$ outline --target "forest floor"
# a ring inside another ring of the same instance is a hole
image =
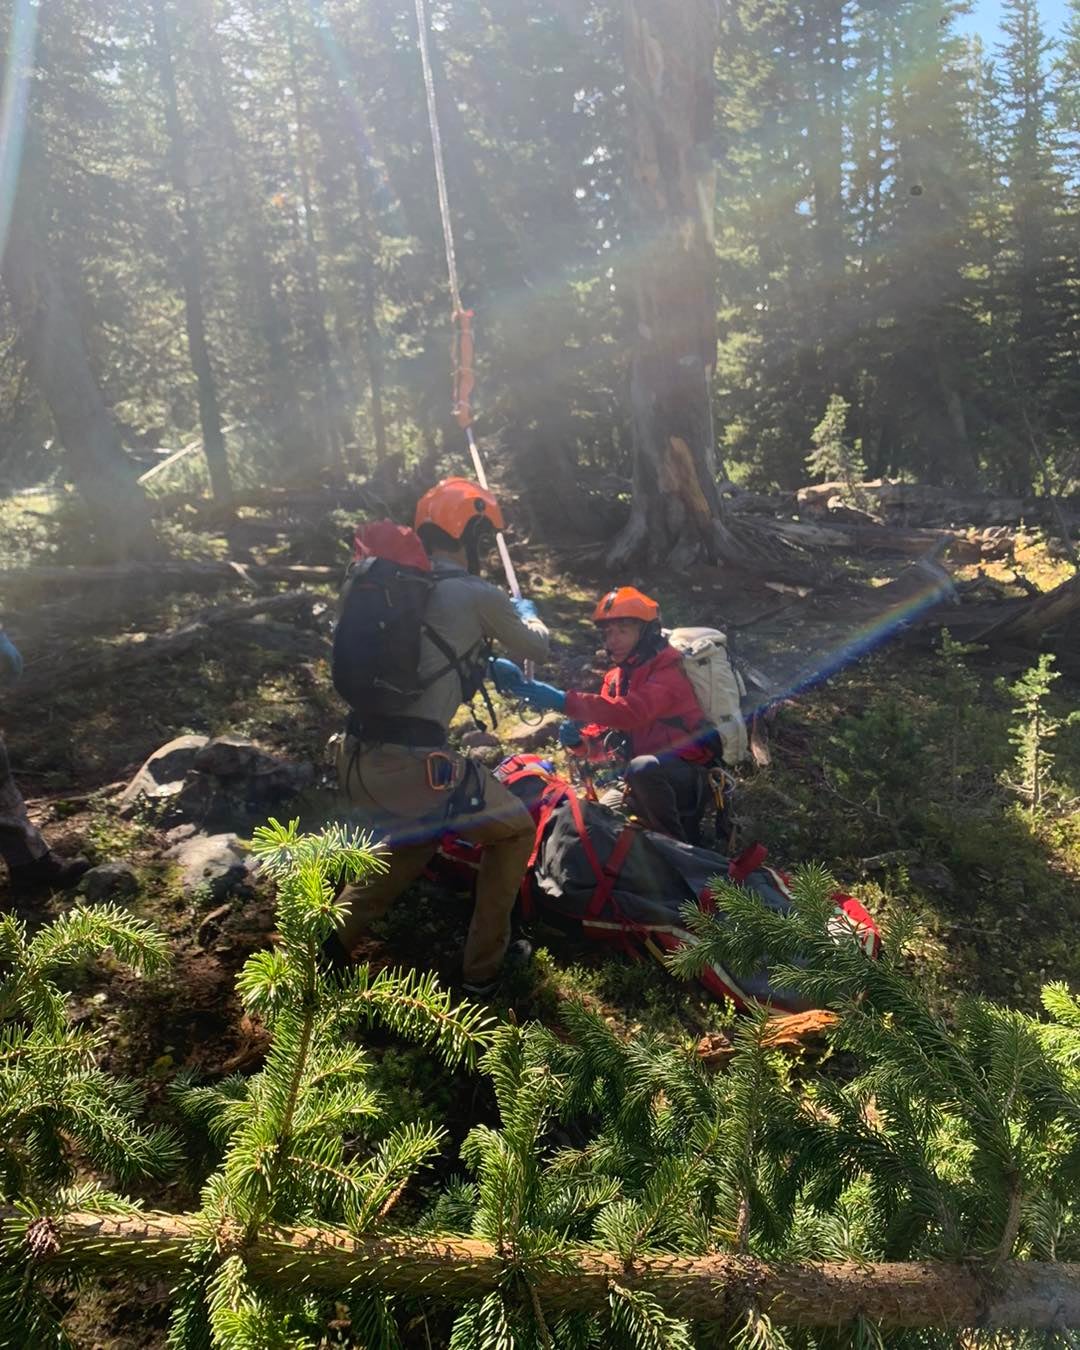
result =
[[[795,596],[728,569],[700,568],[689,576],[607,576],[597,550],[554,551],[519,542],[514,557],[555,638],[550,677],[565,684],[593,684],[601,667],[589,615],[597,594],[613,581],[638,583],[660,599],[668,624],[737,625],[740,653],[766,673],[818,670],[823,677],[778,707],[767,725],[772,765],[745,772],[739,796],[740,843],[760,839],[784,865],[821,860],[880,917],[900,908],[919,915],[923,938],[911,960],[943,1011],[961,994],[979,993],[1030,1010],[1047,980],[1080,984],[1080,810],[1080,726],[1060,731],[1050,808],[1034,814],[1009,785],[1015,754],[1009,686],[1029,663],[1023,654],[982,651],[950,664],[927,635],[881,630],[862,659],[845,665],[841,655],[852,634],[850,596],[843,585]],[[10,757],[33,817],[56,845],[84,850],[94,862],[123,859],[136,866],[140,890],[127,904],[168,932],[175,953],[171,971],[155,979],[134,979],[108,961],[79,973],[72,1005],[75,1018],[106,1033],[107,1067],[144,1085],[153,1115],[169,1119],[167,1087],[181,1068],[209,1078],[258,1066],[266,1037],[243,1013],[232,987],[241,964],[273,933],[273,897],[261,891],[225,907],[186,896],[166,858],[164,833],[150,817],[123,821],[112,803],[117,789],[159,745],[184,732],[249,736],[267,749],[317,765],[317,782],[289,811],[314,828],[334,813],[336,795],[326,745],[343,720],[324,654],[333,596],[326,586],[327,611],[299,645],[233,638],[227,626],[179,657],[32,701],[4,717]],[[626,1034],[644,1030],[688,1046],[728,1023],[731,1014],[651,964],[631,964],[538,923],[536,960],[502,994],[496,1013],[557,1024],[564,999],[586,1000]],[[6,604],[7,621],[33,667],[176,628],[211,604],[246,597],[147,586],[82,589],[73,601],[50,590]],[[348,513],[315,520],[248,511],[228,540],[191,523],[171,526],[173,549],[193,559],[245,555],[251,560],[340,565],[347,556]],[[378,1044],[378,1075],[392,1119],[438,1118],[456,1138],[493,1110],[468,1076],[446,1074],[422,1053],[386,1038]],[[432,967],[453,981],[469,911],[468,900],[422,883],[395,907],[364,953],[375,963]],[[105,1281],[73,1304],[67,1327],[76,1346],[128,1350],[164,1344],[168,1289]],[[1047,589],[1067,575],[1043,539],[1020,537],[1010,558],[983,568],[1001,587]],[[44,507],[21,501],[4,506],[6,534],[29,560],[55,531]],[[195,1204],[200,1176],[197,1156],[188,1179],[145,1195],[165,1209]],[[845,559],[852,582],[882,582],[902,565]],[[33,925],[62,912],[72,900],[61,896],[21,913]],[[1066,716],[1080,692],[1063,677],[1054,687],[1054,709]],[[501,705],[498,732],[512,749],[518,711]],[[754,626],[751,620],[788,603],[784,612]]]

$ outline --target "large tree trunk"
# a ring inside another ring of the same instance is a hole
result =
[[[364,324],[364,342],[369,378],[371,416],[376,464],[384,465],[388,454],[386,422],[384,407],[384,361],[382,336],[378,326],[376,305],[377,291],[377,273],[374,255],[375,241],[369,237],[364,246],[362,305]],[[361,212],[366,208],[361,201]]]
[[[295,20],[290,0],[283,0],[283,14],[289,54],[289,77],[295,122],[296,163],[303,213],[302,272],[309,305],[309,318],[314,356],[318,371],[320,414],[319,436],[325,462],[339,462],[348,430],[343,423],[341,389],[333,365],[331,345],[326,322],[326,309],[321,280],[308,149],[305,112],[300,82],[300,68]]]
[[[0,268],[31,375],[49,408],[66,453],[68,470],[88,509],[102,550],[115,559],[152,557],[161,552],[154,536],[148,504],[122,449],[119,436],[91,370],[77,318],[48,256],[47,234],[38,207],[37,175],[41,166],[29,137]]]
[[[639,555],[684,566],[701,554],[716,556],[722,508],[716,485],[715,441],[709,385],[716,351],[715,259],[714,240],[715,176],[711,145],[714,119],[714,58],[718,32],[717,0],[623,0],[630,161],[627,185],[630,206],[633,261],[630,271],[636,328],[630,376],[634,463],[634,497],[630,520],[611,550],[610,563],[620,565]]]
[[[247,152],[237,129],[228,94],[229,75],[225,66],[216,25],[215,0],[201,0],[196,10],[201,31],[199,50],[206,62],[210,118],[219,126],[228,157],[229,177],[234,212],[241,223],[244,240],[244,273],[249,285],[266,354],[268,379],[265,399],[270,410],[276,435],[284,444],[292,446],[297,442],[297,395],[294,375],[283,338],[287,328],[287,315],[282,312],[275,297],[269,263],[269,242],[259,195],[253,188]]]
[[[779,1325],[835,1327],[862,1317],[885,1328],[1052,1328],[1080,1326],[1080,1265],[1009,1261],[992,1269],[971,1263],[924,1262],[771,1264],[748,1256],[688,1256],[653,1252],[628,1264],[616,1255],[591,1248],[571,1249],[529,1275],[529,1285],[544,1310],[598,1311],[609,1305],[612,1284],[653,1295],[668,1313],[695,1320],[732,1322],[755,1306]],[[491,1243],[457,1237],[353,1236],[339,1230],[286,1228],[269,1230],[239,1252],[254,1279],[272,1284],[338,1291],[357,1286],[458,1302],[481,1297],[505,1283],[512,1268]],[[123,1216],[74,1213],[30,1222],[26,1259],[179,1275],[206,1229],[197,1216],[144,1213]],[[10,1209],[0,1212],[0,1225],[10,1238],[27,1229],[27,1220]]]
[[[203,271],[201,237],[187,171],[186,138],[179,108],[171,42],[164,0],[150,0],[155,46],[163,96],[166,130],[169,143],[169,166],[174,190],[179,200],[182,237],[179,246],[179,268],[185,305],[185,317],[189,356],[196,379],[198,404],[204,451],[215,502],[227,512],[231,509],[232,491],[216,385],[207,337],[203,296]]]

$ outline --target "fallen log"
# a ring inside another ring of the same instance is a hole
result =
[[[217,629],[264,614],[280,614],[299,610],[317,603],[325,604],[325,597],[313,591],[296,590],[235,604],[213,607],[200,613],[187,623],[160,635],[128,640],[102,649],[83,659],[67,659],[54,665],[36,664],[27,673],[27,678],[4,696],[8,706],[17,706],[51,696],[64,689],[81,686],[148,664],[173,659],[194,647]]]
[[[822,523],[801,521],[773,521],[770,527],[774,533],[796,544],[809,548],[839,548],[862,554],[876,553],[918,557],[932,549],[950,545],[964,539],[964,535],[952,530],[899,529],[871,523],[851,523],[829,517],[822,518]]]
[[[1037,593],[1030,598],[1006,600],[980,604],[954,604],[947,610],[939,603],[925,610],[911,625],[913,631],[946,627],[960,640],[982,646],[1029,648],[1038,644],[1048,631],[1076,621],[1080,611],[1080,573],[1048,592]],[[975,589],[970,582],[966,588],[969,593]]]
[[[992,1268],[971,1262],[772,1263],[745,1256],[691,1256],[652,1252],[626,1264],[617,1254],[575,1246],[526,1273],[539,1305],[550,1310],[598,1310],[607,1306],[612,1285],[651,1294],[669,1314],[701,1321],[732,1321],[753,1305],[782,1326],[833,1326],[862,1317],[885,1328],[1055,1328],[1080,1326],[1080,1263],[1008,1262]],[[455,1301],[478,1298],[503,1284],[517,1267],[490,1243],[461,1237],[353,1236],[339,1229],[269,1228],[247,1245],[227,1243],[244,1261],[253,1279],[271,1285],[295,1285],[333,1291],[359,1286]],[[206,1220],[195,1214],[134,1213],[129,1215],[74,1213],[29,1221],[9,1208],[0,1212],[5,1239],[23,1238],[26,1260],[44,1268],[80,1266],[179,1275],[198,1240],[207,1236]]]
[[[1072,620],[1080,611],[1080,572],[1054,589],[1029,599],[1012,602],[1005,613],[975,634],[973,640],[981,644],[1010,643],[1028,645],[1037,640],[1048,630]]]
[[[1080,518],[1080,499],[1073,497],[1059,502],[1047,497],[998,497],[986,494],[960,494],[932,485],[880,479],[852,485],[836,482],[809,485],[798,490],[796,497],[800,511],[828,514],[828,502],[835,497],[845,498],[851,490],[877,515],[912,526],[944,527],[953,525],[976,526],[1019,525],[1023,522],[1058,522],[1059,516],[1075,527]]]
[[[36,587],[136,584],[178,586],[190,584],[193,590],[206,583],[212,584],[241,582],[254,586],[267,582],[287,582],[313,584],[340,582],[343,569],[338,567],[283,564],[258,564],[233,561],[177,561],[173,562],[70,565],[38,565],[0,570],[0,591],[7,592]]]

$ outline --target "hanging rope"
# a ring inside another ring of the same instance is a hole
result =
[[[429,49],[427,12],[425,0],[415,0],[418,34],[436,179],[437,192],[452,305],[452,322],[454,326],[453,361],[454,416],[465,432],[476,478],[482,488],[488,491],[488,482],[477,444],[472,431],[471,393],[474,387],[472,318],[473,311],[464,309],[461,299],[445,169],[443,149]],[[522,593],[502,531],[496,533],[496,543],[510,592],[515,599],[520,599]],[[530,662],[525,668],[531,679]]]

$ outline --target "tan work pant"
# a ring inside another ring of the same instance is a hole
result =
[[[477,811],[442,817],[450,791],[433,789],[428,782],[426,751],[389,745],[359,747],[353,738],[346,737],[338,753],[338,774],[342,789],[373,830],[389,835],[389,869],[364,884],[346,886],[340,898],[350,911],[337,936],[350,952],[369,925],[386,913],[395,899],[421,875],[438,848],[439,837],[448,831],[483,847],[473,913],[463,955],[463,976],[468,983],[486,983],[498,974],[509,944],[511,915],[534,843],[535,827],[526,807],[481,765],[476,765],[484,805]],[[452,754],[454,787],[461,781],[466,761]]]

